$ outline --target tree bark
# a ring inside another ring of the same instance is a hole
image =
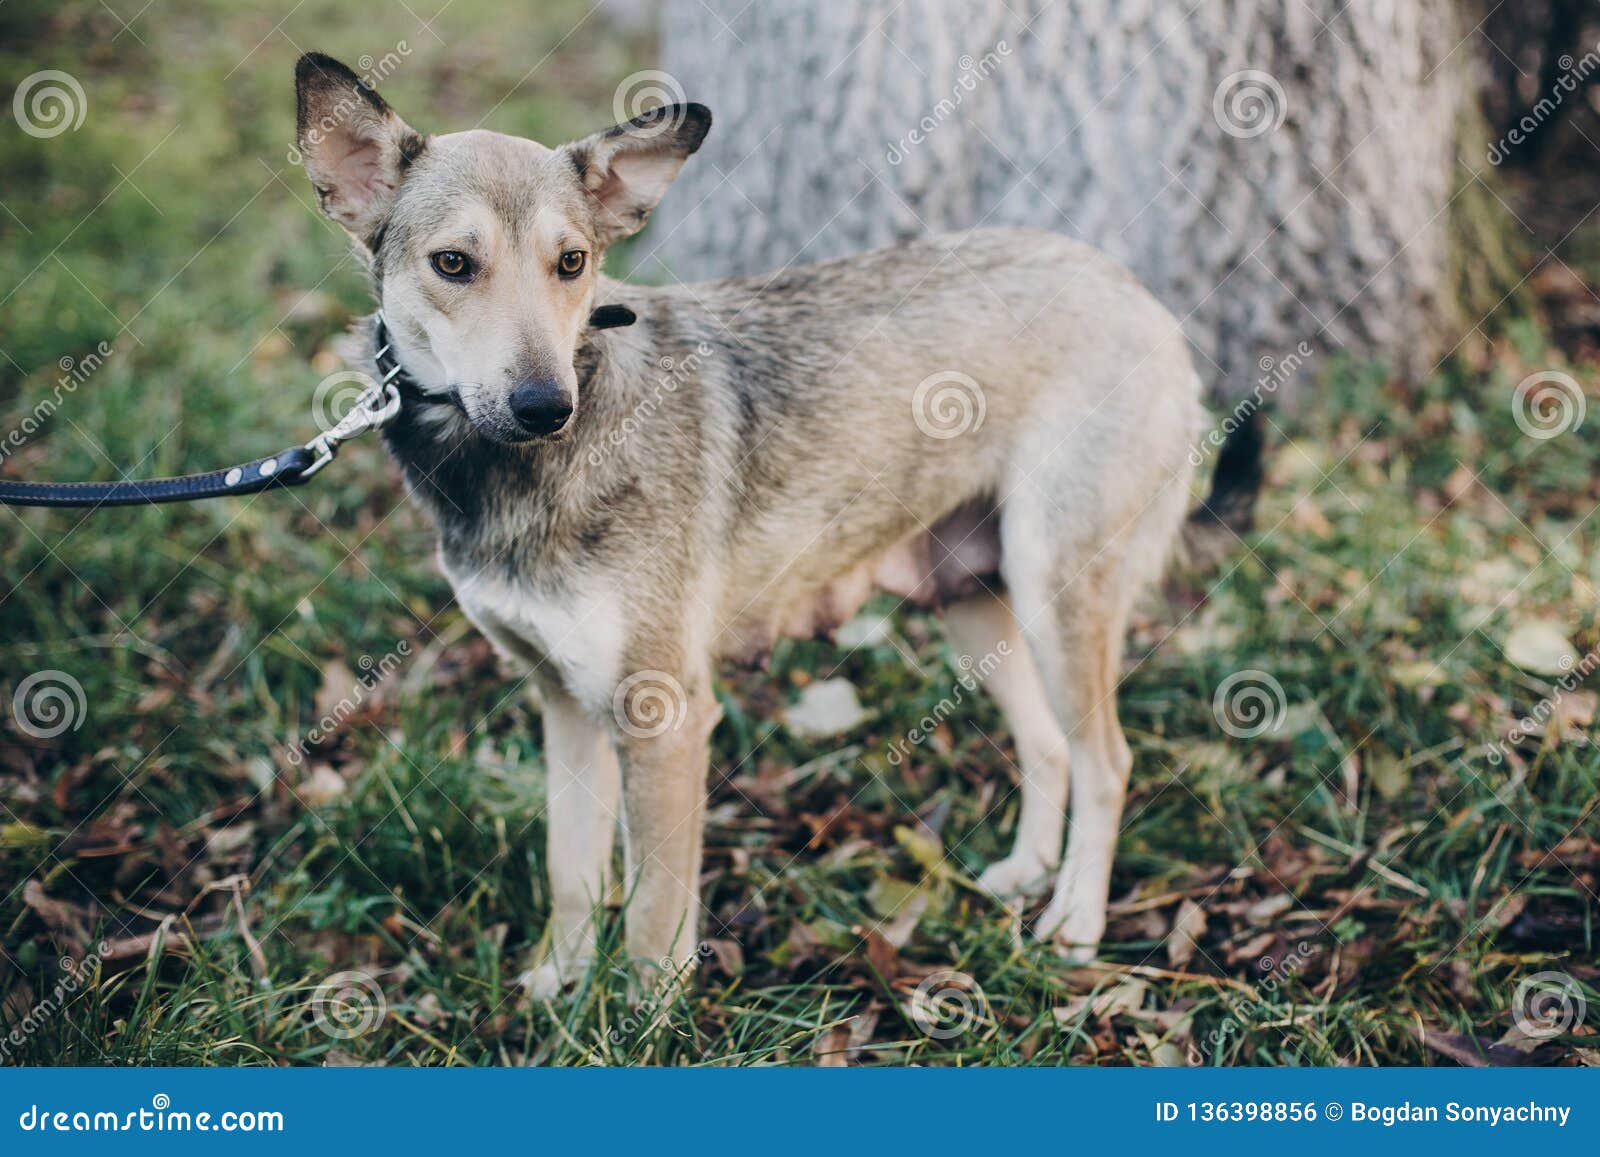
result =
[[[731,0],[667,0],[663,20],[663,66],[689,97],[709,104],[717,120],[706,145],[662,207],[645,251],[679,278],[698,279],[773,270],[938,230],[1008,224],[1039,225],[1082,238],[1121,259],[1184,320],[1205,372],[1225,396],[1248,391],[1305,343],[1385,360],[1402,373],[1427,369],[1452,341],[1448,206],[1463,179],[1454,150],[1466,55],[1455,0],[860,0],[796,0],[780,5]]]

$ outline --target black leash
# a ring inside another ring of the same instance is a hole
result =
[[[311,479],[333,460],[342,442],[387,424],[399,411],[403,395],[416,400],[460,402],[456,395],[428,395],[405,373],[394,353],[381,311],[376,318],[374,361],[383,377],[365,390],[339,422],[304,445],[289,447],[273,455],[211,472],[174,477],[105,483],[91,482],[54,483],[0,480],[0,505],[35,507],[87,507],[145,505],[254,494],[273,488],[298,486]],[[637,316],[624,305],[608,305],[597,308],[589,319],[590,328],[601,329],[632,325]]]

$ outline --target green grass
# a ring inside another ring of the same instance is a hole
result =
[[[1006,847],[1016,820],[1012,751],[995,711],[969,698],[931,741],[896,765],[889,747],[952,691],[955,675],[936,623],[899,616],[892,642],[846,654],[821,644],[785,644],[769,677],[735,676],[716,738],[706,886],[713,959],[687,988],[641,1006],[625,975],[601,967],[567,1001],[533,1006],[514,989],[547,915],[538,714],[498,674],[434,567],[429,533],[377,446],[357,443],[311,488],[242,500],[134,512],[0,512],[0,690],[7,701],[29,675],[63,671],[83,687],[80,726],[49,739],[30,736],[0,710],[0,1057],[17,1063],[270,1064],[815,1063],[822,1056],[875,1064],[1430,1063],[1417,1028],[1498,1040],[1508,1029],[1518,980],[1543,970],[1568,974],[1599,1019],[1600,755],[1582,718],[1590,690],[1564,692],[1576,716],[1565,735],[1527,741],[1497,765],[1487,757],[1515,720],[1551,694],[1554,681],[1519,669],[1504,653],[1510,633],[1535,619],[1556,622],[1580,655],[1600,646],[1599,438],[1593,413],[1583,427],[1539,442],[1511,416],[1516,382],[1565,362],[1531,321],[1500,325],[1423,383],[1395,382],[1373,367],[1315,363],[1294,417],[1280,415],[1260,533],[1219,571],[1180,579],[1138,623],[1120,698],[1136,771],[1113,887],[1117,904],[1102,966],[1073,970],[969,887]],[[491,17],[501,6],[456,0],[432,37],[398,5],[358,19],[317,1],[256,16],[219,2],[167,4],[121,27],[98,5],[0,7],[0,80],[61,67],[83,82],[90,104],[82,129],[44,141],[0,125],[0,430],[53,394],[62,357],[80,360],[106,341],[114,350],[2,467],[11,477],[110,478],[176,472],[269,452],[305,437],[315,382],[336,368],[326,347],[367,291],[342,237],[319,216],[287,156],[297,47],[380,56],[407,39],[411,53],[384,87],[418,127],[488,126],[556,140],[608,120],[613,85],[647,60],[581,5],[548,4],[544,23]],[[775,712],[808,679],[844,675],[875,717],[832,743],[797,742]],[[1243,669],[1266,671],[1283,689],[1287,712],[1276,731],[1235,740],[1219,727],[1213,695]],[[408,654],[358,715],[300,766],[284,750],[322,715],[350,678],[403,645]],[[976,985],[964,1031],[929,1035],[913,1018],[911,993],[927,974],[954,970]],[[1206,914],[1186,962],[1169,958],[1167,933],[1183,899]],[[329,977],[357,971],[382,994],[329,1008]],[[1571,1059],[1584,1027],[1555,1040],[1542,1059]],[[63,972],[104,939],[110,950],[95,966]],[[60,1010],[29,1014],[66,979]]]

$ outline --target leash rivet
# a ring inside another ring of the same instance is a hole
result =
[[[242,470],[238,467],[234,467],[227,471],[225,478],[225,483],[230,486],[236,485],[242,479]]]
[[[259,470],[261,477],[269,477],[275,473],[278,464],[276,458],[269,458],[260,464]]]

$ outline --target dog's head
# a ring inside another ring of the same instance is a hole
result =
[[[608,244],[637,232],[710,127],[711,113],[701,104],[667,105],[558,149],[484,130],[424,137],[409,127],[361,77],[330,57],[307,53],[297,63],[298,147],[323,210],[370,252],[384,312],[401,361],[424,389],[445,396],[453,391],[474,429],[497,443],[560,436],[580,404],[574,356],[593,305],[600,260]]]

